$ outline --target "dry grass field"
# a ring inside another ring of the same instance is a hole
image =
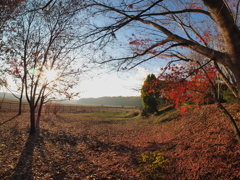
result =
[[[144,152],[150,152],[162,150],[164,155],[172,160],[170,166],[173,172],[167,175],[164,179],[183,179],[214,180],[219,179],[238,180],[240,176],[239,168],[240,166],[240,147],[233,138],[233,135],[225,116],[217,111],[215,104],[201,107],[200,111],[188,110],[182,117],[176,109],[171,109],[162,112],[160,116],[155,116],[145,119],[125,113],[64,113],[44,115],[39,123],[40,127],[39,131],[34,135],[29,135],[28,131],[29,125],[29,115],[26,113],[20,116],[14,116],[14,114],[9,112],[0,113],[0,179],[12,180],[35,180],[39,179],[44,180],[65,180],[71,179],[88,180],[86,179],[97,180],[115,179],[124,180],[141,180],[148,179],[135,170],[138,168],[138,156]],[[240,116],[238,107],[229,106],[236,117]]]
[[[96,105],[89,105],[75,104],[65,103],[53,102],[49,102],[45,104],[44,103],[42,112],[45,113],[52,113],[53,111],[57,112],[66,113],[87,112],[122,112],[122,113],[126,112],[130,112],[139,111],[139,107],[129,106],[111,106],[105,105],[107,106],[101,105],[102,106]],[[11,113],[18,112],[19,101],[11,99],[6,99],[2,100],[0,97],[0,112],[13,112]],[[29,106],[27,102],[23,100],[22,107],[22,112],[28,112],[29,110]],[[37,110],[35,111],[38,111],[38,107]]]

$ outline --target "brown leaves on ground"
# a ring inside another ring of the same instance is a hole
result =
[[[34,135],[28,135],[29,120],[29,116],[26,114],[12,118],[13,115],[5,113],[0,115],[0,179],[26,179],[30,180],[41,179],[55,179],[59,180],[64,179],[103,179],[145,179],[140,174],[135,171],[137,167],[137,156],[146,151],[152,151],[159,150],[164,148],[163,153],[173,160],[172,167],[176,177],[169,176],[169,179],[238,179],[240,175],[239,173],[240,161],[240,147],[235,142],[231,128],[226,117],[213,105],[208,106],[203,106],[199,111],[189,110],[182,116],[175,110],[170,110],[161,114],[160,116],[155,116],[148,119],[142,119],[139,117],[121,117],[117,115],[81,113],[77,114],[62,114],[42,117],[40,124],[40,131]],[[228,106],[237,118],[239,111],[238,107]]]

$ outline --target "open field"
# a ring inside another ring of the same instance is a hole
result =
[[[48,104],[44,104],[42,112],[45,113],[51,113],[54,111],[56,111],[60,113],[69,113],[88,112],[121,112],[123,113],[128,112],[139,111],[139,108],[132,106],[107,106],[101,105],[103,106],[91,105],[74,104],[60,103],[46,103]],[[0,112],[10,112],[15,113],[13,112],[18,112],[18,108],[19,104],[17,100],[13,101],[12,99],[4,99],[3,103],[1,97],[0,99]],[[23,101],[22,106],[22,112],[28,112],[29,110],[29,106],[26,101]]]
[[[56,115],[51,114],[43,116],[40,122],[40,130],[34,136],[28,134],[29,120],[29,115],[26,113],[20,116],[14,117],[13,113],[0,113],[0,179],[24,179],[31,180],[42,179],[46,180],[51,179],[58,180],[65,179],[96,180],[100,179],[104,180],[108,179],[141,180],[147,179],[136,171],[138,164],[137,156],[142,153],[148,151],[162,150],[163,154],[172,160],[171,168],[174,175],[169,174],[165,179],[171,179],[212,180],[219,179],[238,180],[240,176],[240,147],[233,138],[233,134],[230,126],[224,115],[217,110],[215,105],[208,105],[197,111],[189,109],[182,117],[176,109],[167,109],[158,116],[153,116],[148,119],[141,119],[139,116],[135,117],[128,113],[60,113]],[[235,117],[240,117],[239,108],[234,106],[228,106]]]

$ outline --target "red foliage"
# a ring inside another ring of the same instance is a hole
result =
[[[136,39],[134,40],[129,42],[129,44],[134,45],[140,46],[144,46],[145,47],[147,42],[149,42],[149,39]]]
[[[210,96],[207,100],[207,93],[213,92],[213,88],[207,77],[208,76],[213,82],[216,75],[216,71],[214,67],[209,65],[205,68],[207,75],[199,69],[192,69],[190,70],[181,66],[172,65],[174,66],[170,67],[161,68],[161,70],[166,70],[169,71],[159,76],[155,83],[153,83],[155,88],[158,82],[158,92],[160,96],[167,98],[169,103],[173,103],[176,107],[186,105],[182,107],[182,113],[186,111],[186,109],[190,107],[188,104],[193,104],[202,105],[205,101],[210,100]],[[156,92],[156,88],[154,89]],[[151,92],[154,90],[152,89]]]
[[[212,40],[214,36],[212,32],[208,29],[207,29],[203,31],[202,34],[203,35],[198,35],[197,34],[196,39],[200,41],[200,42],[207,43],[211,41],[211,38]],[[220,34],[216,31],[219,31],[215,28],[217,27],[213,28],[215,32],[214,31],[215,35],[216,36],[217,36]]]
[[[133,5],[131,4],[127,6],[132,9],[133,7]]]

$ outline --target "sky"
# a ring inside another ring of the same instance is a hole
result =
[[[151,71],[143,67],[136,67],[135,69],[131,71],[119,72],[114,71],[110,72],[104,72],[101,74],[97,76],[90,79],[83,79],[81,83],[80,81],[79,87],[80,91],[80,98],[87,98],[92,97],[94,98],[108,96],[139,96],[140,94],[139,90],[148,74],[152,73]]]
[[[113,71],[109,72],[109,69],[97,69],[92,71],[91,74],[99,74],[94,76],[82,78],[75,90],[80,93],[79,96],[81,98],[88,98],[92,97],[94,98],[108,96],[140,96],[140,89],[144,81],[148,74],[153,73],[158,75],[159,71],[158,72],[157,67],[159,70],[162,66],[158,64],[154,64],[153,60],[153,66],[139,66],[130,71],[125,71],[121,72]],[[133,29],[129,28],[126,29],[122,28],[121,31],[116,33],[118,44],[123,44],[122,49],[116,46],[116,51],[112,52],[115,56],[116,53],[123,56],[124,52],[129,55],[131,53],[127,47],[129,44],[129,39],[127,38],[133,34]],[[104,22],[103,19],[99,22]]]
[[[85,78],[83,78],[79,84],[78,88],[80,91],[80,95],[79,93],[80,98],[89,98],[93,97],[93,98],[109,96],[140,96],[140,90],[142,85],[148,74],[154,73],[157,77],[160,73],[160,68],[165,66],[167,64],[167,60],[153,59],[148,62],[142,64],[138,66],[133,69],[119,72],[115,69],[110,72],[106,65],[104,69],[94,69],[90,74],[100,74],[98,75]],[[111,49],[107,51],[108,55],[115,57],[115,55],[119,57],[126,57],[134,53],[128,48],[129,42],[129,38],[128,40],[129,35],[133,34],[134,29],[128,28],[116,32],[116,37],[115,43],[110,45],[116,45],[116,47],[110,47]],[[118,46],[120,44],[123,46]]]
[[[107,69],[97,69],[91,72],[92,73],[98,74],[97,76],[93,76],[90,78],[82,78],[75,90],[76,91],[80,92],[79,97],[72,98],[74,99],[72,100],[76,100],[80,98],[94,98],[110,96],[140,96],[140,91],[139,91],[142,85],[148,74],[153,73],[156,75],[160,73],[159,68],[148,69],[145,67],[136,67],[136,68],[130,71],[119,72],[115,71],[108,72]]]

